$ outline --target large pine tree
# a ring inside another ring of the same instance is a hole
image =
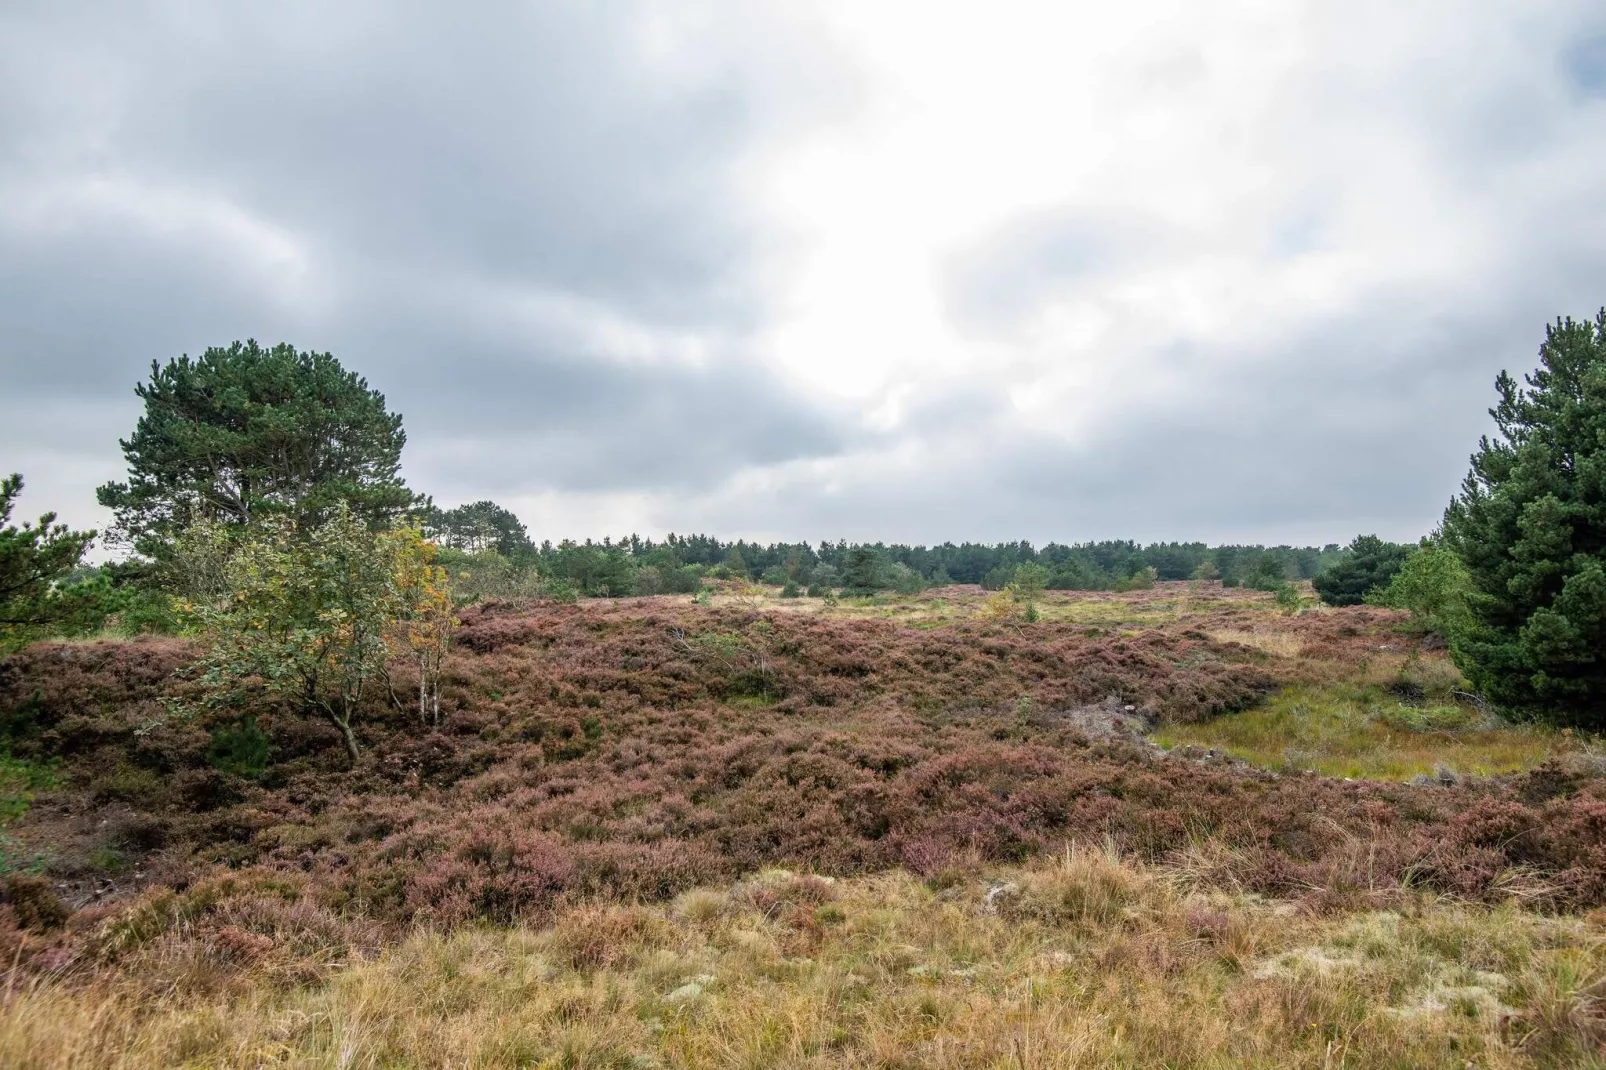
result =
[[[143,552],[154,555],[194,516],[242,526],[266,513],[287,514],[303,529],[318,525],[338,503],[375,525],[415,506],[415,498],[399,477],[400,452],[405,442],[400,416],[387,411],[384,397],[328,353],[300,352],[285,343],[267,349],[249,341],[152,366],[150,380],[135,387],[145,407],[132,436],[121,443],[130,470],[127,482],[107,483],[96,492],[100,502],[115,511],[118,533]]]
[[[1547,327],[1538,367],[1521,387],[1503,371],[1497,380],[1498,404],[1490,411],[1499,429],[1496,439],[1482,438],[1461,492],[1446,511],[1443,531],[1446,542],[1465,564],[1472,584],[1469,625],[1452,645],[1456,660],[1476,686],[1497,702],[1517,707],[1535,708],[1597,724],[1606,723],[1606,308],[1591,322],[1566,319]]]

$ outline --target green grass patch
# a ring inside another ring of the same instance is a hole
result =
[[[1528,769],[1554,755],[1579,749],[1579,740],[1570,733],[1540,726],[1508,724],[1468,706],[1445,702],[1409,704],[1381,686],[1344,684],[1330,687],[1290,686],[1258,707],[1220,717],[1202,724],[1164,726],[1152,735],[1153,742],[1167,749],[1188,745],[1216,749],[1264,768],[1286,771],[1315,770],[1323,775],[1401,781],[1446,768],[1460,775],[1490,776]]]
[[[56,786],[58,778],[55,762],[38,762],[22,759],[0,752],[0,828],[19,818],[27,811],[36,791],[47,790]]]

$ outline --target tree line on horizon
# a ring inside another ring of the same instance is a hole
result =
[[[1496,437],[1481,440],[1466,479],[1436,532],[1414,547],[1359,535],[1347,547],[1209,546],[1202,543],[954,544],[758,543],[699,535],[535,543],[514,513],[488,500],[442,510],[401,479],[402,419],[366,381],[328,354],[243,342],[152,365],[150,379],[135,386],[145,408],[131,436],[121,442],[129,477],[101,486],[96,498],[115,515],[110,537],[126,556],[102,567],[82,564],[95,533],[71,531],[47,515],[36,524],[9,523],[21,476],[0,486],[0,644],[13,646],[41,635],[90,631],[114,617],[125,630],[208,631],[217,650],[250,647],[219,629],[275,634],[272,658],[255,649],[228,668],[240,680],[261,672],[307,634],[364,631],[368,664],[394,650],[378,637],[423,629],[437,648],[450,628],[450,604],[492,597],[573,597],[698,592],[710,577],[780,585],[785,596],[915,590],[949,583],[1122,591],[1164,580],[1209,578],[1273,591],[1307,578],[1330,605],[1371,601],[1408,607],[1420,625],[1444,633],[1458,666],[1490,698],[1511,708],[1568,710],[1606,719],[1606,314],[1591,321],[1560,320],[1547,327],[1538,368],[1520,385],[1503,371],[1497,382]],[[354,655],[329,647],[307,654],[314,671]],[[281,617],[264,624],[245,602],[279,605]],[[369,574],[373,589],[356,598],[350,576]],[[367,621],[341,598],[366,602]],[[308,696],[324,683],[294,681]],[[355,567],[370,557],[384,567]]]
[[[935,546],[838,541],[765,543],[670,533],[660,541],[632,534],[615,539],[534,543],[522,522],[510,511],[488,500],[446,510],[426,509],[418,519],[455,563],[514,573],[528,571],[569,583],[577,593],[592,597],[694,592],[704,577],[733,578],[779,586],[909,591],[952,584],[976,584],[990,590],[1003,589],[1020,566],[1031,564],[1046,569],[1046,588],[1066,590],[1119,590],[1160,580],[1190,580],[1206,565],[1229,586],[1313,578],[1349,553],[1338,544],[1316,547],[1244,545],[1211,546],[1202,542],[1140,543],[1120,539],[1036,547],[1027,541],[990,544],[946,542]]]

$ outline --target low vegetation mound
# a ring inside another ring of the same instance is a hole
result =
[[[467,613],[442,679],[442,725],[424,726],[409,702],[371,702],[357,722],[363,758],[350,768],[332,727],[268,707],[209,712],[210,722],[172,715],[194,649],[176,640],[37,644],[2,663],[0,689],[13,765],[48,772],[3,843],[12,887],[0,912],[0,953],[67,972],[137,953],[177,932],[248,950],[260,939],[334,948],[420,923],[540,921],[575,901],[661,901],[707,880],[734,880],[771,864],[842,876],[899,867],[931,877],[965,862],[1014,863],[1091,840],[1138,859],[1207,858],[1215,881],[1316,906],[1387,905],[1414,884],[1473,901],[1513,898],[1570,907],[1606,903],[1606,784],[1583,762],[1496,780],[1425,787],[1266,773],[1232,762],[1168,757],[1129,726],[1200,721],[1251,705],[1287,683],[1334,674],[1359,651],[1399,644],[1387,611],[1365,608],[1288,622],[1306,657],[1269,652],[1253,640],[1268,618],[1229,602],[1206,624],[1191,616],[1133,634],[1069,621],[956,623],[939,628],[648,599],[622,603],[488,605]]]

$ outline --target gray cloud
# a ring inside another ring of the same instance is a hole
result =
[[[758,142],[845,104],[852,91],[832,57],[805,36],[771,33],[763,51],[710,45],[694,70],[658,71],[640,55],[646,7],[507,4],[458,11],[302,4],[196,9],[166,3],[72,11],[42,4],[0,17],[0,178],[0,361],[8,386],[4,425],[47,399],[127,399],[151,361],[248,336],[331,350],[380,388],[407,418],[411,479],[446,501],[494,489],[613,488],[718,477],[723,471],[837,449],[844,433],[832,413],[793,393],[753,358],[751,334],[765,320],[766,274],[785,246],[752,219],[736,169]],[[71,494],[64,513],[89,518],[79,454],[105,456],[113,474],[120,426],[86,418],[46,430],[60,464],[30,445],[33,496]],[[763,32],[760,12],[728,17]],[[14,435],[0,447],[21,458]]]
[[[1494,377],[1503,366],[1516,373],[1529,369],[1558,294],[1575,315],[1592,314],[1587,285],[1606,274],[1606,251],[1543,268],[1525,260],[1532,277],[1498,276],[1505,291],[1462,304],[1423,306],[1417,297],[1378,291],[1345,313],[1312,322],[1253,353],[1194,351],[1175,354],[1174,365],[1211,370],[1187,376],[1188,392],[1133,404],[1083,442],[1024,428],[1005,391],[982,376],[913,402],[904,433],[920,444],[903,457],[893,454],[898,441],[867,444],[876,456],[832,473],[702,503],[704,527],[781,535],[915,542],[958,540],[1062,542],[1107,538],[1320,544],[1367,533],[1411,541],[1432,530],[1463,476],[1479,436],[1489,431]]]
[[[1024,199],[1017,214],[930,265],[942,316],[970,365],[848,403],[797,386],[770,360],[774,332],[788,321],[800,234],[752,192],[756,161],[825,127],[867,138],[854,123],[898,108],[861,100],[872,63],[781,6],[718,3],[676,10],[672,27],[654,5],[490,4],[449,11],[375,4],[7,6],[0,18],[0,467],[30,476],[25,513],[48,507],[93,524],[92,487],[121,468],[115,441],[133,426],[132,386],[155,360],[249,336],[335,351],[406,415],[408,478],[446,504],[487,496],[569,503],[562,515],[585,518],[591,498],[631,499],[639,528],[775,537],[1342,540],[1361,530],[1412,538],[1433,525],[1481,431],[1495,371],[1528,369],[1546,320],[1594,311],[1606,271],[1606,22],[1587,5],[1559,1],[1494,49],[1483,7],[1430,43],[1312,35],[1318,53],[1232,129],[1219,203],[1183,205],[1109,186]],[[1130,317],[1104,349],[1072,351],[1057,315],[1069,308],[1117,309],[1135,292],[1170,295],[1175,264],[1253,262],[1241,285],[1277,288],[1326,256],[1362,263],[1377,283],[1298,291],[1241,321],[1166,333]],[[1216,57],[1201,44],[1125,72],[1140,106],[1161,111],[1219,91]],[[1080,360],[1116,368],[1108,403],[1025,420],[1014,402]],[[539,536],[604,534],[525,518]],[[1148,162],[1137,136],[1107,149]]]
[[[950,317],[963,329],[983,331],[1006,329],[1077,283],[1159,257],[1177,247],[1179,239],[1160,224],[1139,219],[1119,210],[1076,206],[1053,210],[1037,210],[1012,220],[951,257],[944,277],[944,293]]]

